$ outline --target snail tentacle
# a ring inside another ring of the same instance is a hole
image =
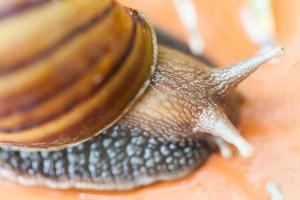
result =
[[[214,141],[216,144],[223,158],[226,159],[231,158],[233,155],[233,153],[228,143],[221,138],[219,137],[214,137]]]
[[[197,124],[193,131],[197,133],[198,132],[203,132],[212,134],[214,136],[222,139],[229,143],[233,144],[239,151],[242,156],[244,157],[248,157],[252,155],[252,147],[248,143],[240,134],[225,114],[221,109],[208,107],[208,109],[204,110],[200,116]]]
[[[255,56],[249,59],[233,65],[230,67],[222,70],[218,70],[211,73],[212,82],[207,83],[213,88],[214,88],[215,94],[211,101],[207,101],[208,104],[203,110],[200,114],[199,118],[193,130],[195,132],[202,132],[209,133],[216,137],[217,137],[217,144],[220,150],[223,151],[225,157],[229,157],[230,155],[224,146],[224,141],[234,145],[238,149],[240,153],[243,157],[248,157],[252,155],[252,147],[248,143],[241,135],[222,110],[222,108],[217,105],[214,98],[218,99],[217,100],[227,96],[237,85],[251,74],[263,64],[268,61],[282,54],[283,50],[282,48],[277,48],[273,50],[260,55]]]
[[[216,71],[211,74],[212,81],[213,83],[211,84],[215,85],[214,89],[218,96],[222,96],[223,97],[227,95],[242,81],[259,68],[264,63],[281,55],[283,51],[283,48],[276,48],[272,50],[262,54],[258,55],[246,60],[230,66],[228,68]]]

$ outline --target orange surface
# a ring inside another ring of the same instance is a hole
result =
[[[248,159],[243,159],[237,156],[228,160],[224,160],[218,155],[212,156],[205,166],[201,168],[191,175],[180,180],[161,183],[128,192],[102,192],[69,190],[65,191],[52,190],[40,187],[27,188],[4,181],[0,182],[0,199],[57,200],[85,199],[92,200],[102,200],[125,199],[129,200],[164,199],[180,200],[185,199],[195,200],[204,199],[235,199],[239,200],[250,199],[269,199],[264,185],[269,181],[276,182],[287,200],[300,199],[300,193],[300,142],[300,119],[298,115],[300,111],[300,56],[299,52],[300,46],[300,1],[294,0],[274,0],[273,5],[276,16],[276,25],[278,41],[286,48],[285,54],[281,59],[266,65],[241,85],[239,89],[244,93],[246,101],[242,109],[242,122],[239,127],[241,131],[255,148],[255,155]],[[222,65],[228,64],[255,53],[255,45],[248,39],[241,26],[238,16],[238,10],[242,2],[241,0],[197,0],[197,4],[200,15],[200,21],[201,31],[207,45],[206,54]],[[184,38],[185,35],[170,2],[166,0],[141,0],[137,1],[123,0],[124,4],[140,8],[157,24],[174,33],[177,37]]]

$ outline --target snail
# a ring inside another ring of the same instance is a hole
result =
[[[69,188],[105,190],[125,190],[159,181],[178,178],[189,174],[202,164],[217,147],[226,155],[224,148],[228,143],[234,145],[243,157],[251,156],[252,148],[239,133],[233,124],[237,114],[237,98],[233,89],[265,62],[281,54],[282,49],[278,48],[223,69],[212,68],[207,63],[169,45],[172,39],[160,40],[162,34],[156,32],[145,16],[141,12],[124,7],[114,0],[82,0],[62,1],[40,0],[23,0],[0,3],[0,176],[25,185],[45,185],[52,188],[64,189]]]

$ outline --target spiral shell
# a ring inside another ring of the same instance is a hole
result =
[[[104,129],[121,117],[134,101],[145,90],[156,63],[156,39],[152,29],[148,22],[140,13],[123,7],[111,0],[84,0],[60,1],[38,0],[34,1],[25,0],[0,3],[0,143],[14,147],[31,148],[59,148],[85,140],[100,133]]]

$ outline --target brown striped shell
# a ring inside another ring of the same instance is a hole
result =
[[[156,63],[156,41],[152,28],[142,15],[132,10],[124,8],[114,1],[110,0],[84,0],[61,1],[39,0],[32,1],[26,0],[0,1],[0,143],[16,147],[37,148],[58,148],[83,141],[98,134],[123,115],[133,103],[135,99],[143,93]]]

